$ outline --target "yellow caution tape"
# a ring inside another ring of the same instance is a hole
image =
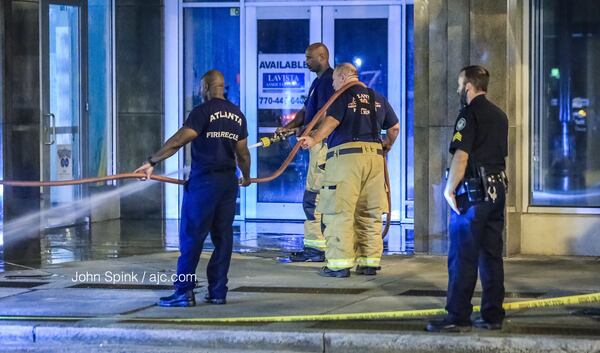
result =
[[[502,306],[506,310],[518,310],[540,308],[569,305],[576,305],[597,303],[600,302],[600,293],[592,293],[590,294],[559,297],[558,297],[525,301],[506,303]]]
[[[447,313],[444,309],[425,309],[421,310],[412,310],[377,312],[363,313],[302,315],[284,316],[242,317],[218,318],[166,318],[110,316],[106,317],[62,316],[0,316],[0,320],[25,321],[69,321],[92,320],[111,320],[133,322],[172,323],[206,324],[215,323],[245,323],[278,322],[325,321],[373,320],[418,318],[443,315]],[[506,303],[502,306],[506,311],[551,307],[569,305],[588,304],[600,302],[600,292],[591,294],[568,296]],[[480,306],[474,306],[472,311],[479,312]]]

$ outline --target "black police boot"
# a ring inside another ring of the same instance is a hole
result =
[[[204,302],[207,303],[217,305],[223,305],[227,303],[226,299],[224,298],[220,299],[216,298],[211,298],[207,293],[204,298]]]
[[[350,270],[346,268],[347,269],[336,270],[332,270],[325,266],[319,270],[319,275],[325,277],[345,278],[350,276]]]
[[[356,270],[356,274],[361,275],[376,275],[378,269],[379,271],[380,267],[373,267],[363,266],[357,265]]]
[[[175,293],[169,296],[159,298],[158,306],[165,307],[187,307],[196,306],[195,297],[193,290],[182,291],[176,290]]]
[[[502,322],[489,322],[480,317],[477,317],[473,322],[473,326],[477,328],[491,330],[501,330],[502,328]]]
[[[459,324],[452,322],[447,319],[443,319],[441,320],[432,320],[427,324],[426,331],[433,332],[452,333],[456,333],[469,332],[471,329],[471,325]]]
[[[292,252],[289,258],[292,262],[325,262],[325,252],[317,249],[310,248],[306,248],[300,252]]]

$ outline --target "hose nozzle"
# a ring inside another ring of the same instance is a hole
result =
[[[271,138],[267,137],[262,137],[260,140],[262,144],[262,147],[268,147],[270,146],[272,142],[277,142],[273,140],[276,138],[274,137]]]
[[[248,147],[250,148],[265,147],[265,148],[270,146],[271,144],[279,142],[284,140],[288,137],[293,135],[297,133],[295,129],[281,133],[277,133],[270,137],[264,137],[260,138],[259,142]]]

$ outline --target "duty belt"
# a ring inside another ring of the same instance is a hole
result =
[[[327,152],[326,157],[327,160],[331,158],[332,157],[340,155],[351,154],[364,153],[364,149],[361,147],[356,147],[352,148],[346,148]],[[383,155],[383,150],[381,149],[377,149],[376,152],[379,155]]]
[[[486,174],[487,181],[489,184],[493,184],[504,183],[503,177],[502,173],[488,173],[490,174]]]

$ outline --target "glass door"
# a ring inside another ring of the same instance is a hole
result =
[[[387,98],[393,108],[401,123],[402,131],[387,159],[391,185],[392,199],[392,220],[397,221],[407,218],[402,210],[406,210],[402,196],[402,157],[405,153],[402,138],[404,132],[402,94],[403,77],[401,49],[402,44],[401,37],[401,5],[396,6],[331,6],[323,7],[323,41],[330,50],[330,55],[335,64],[346,62],[352,63],[357,67],[361,81]]]
[[[41,154],[41,172],[42,180],[69,180],[82,178],[82,163],[81,136],[83,116],[86,112],[85,71],[83,46],[85,14],[84,0],[51,0],[42,2],[42,110],[40,136]],[[42,187],[42,210],[47,211],[57,210],[54,212],[44,212],[43,223],[45,227],[66,226],[83,221],[86,215],[81,214],[81,206],[74,203],[82,198],[82,186]]]
[[[182,49],[183,67],[183,121],[196,106],[202,104],[202,99],[200,95],[200,81],[205,72],[212,69],[218,69],[223,73],[225,81],[225,97],[234,104],[239,106],[241,102],[240,87],[240,7],[184,7],[182,17],[183,21],[183,45]],[[240,193],[236,203],[235,219],[240,220],[243,215],[242,205],[244,201],[244,189],[240,187]],[[166,185],[173,190],[166,191],[166,197],[173,199],[168,203],[180,206],[175,190],[178,186]],[[188,170],[191,165],[191,148],[189,144],[185,147],[184,170]],[[167,171],[175,170],[176,162],[168,159],[164,164]],[[178,208],[175,218],[181,213]],[[173,164],[172,170],[168,167],[169,163]],[[223,60],[226,56],[228,60]],[[168,208],[167,213],[171,213]]]
[[[305,64],[305,51],[310,43],[321,41],[321,6],[271,7],[256,7],[246,8],[246,102],[245,109],[248,120],[250,144],[264,136],[272,136],[276,128],[289,122],[302,107],[312,81],[316,76],[308,70]],[[304,219],[302,204],[308,160],[308,151],[300,151],[296,157],[282,175],[272,182],[252,185],[246,192],[246,217],[261,219]],[[274,144],[269,147],[252,150],[252,174],[261,177],[270,175],[277,170],[296,142],[295,137],[288,140]]]

